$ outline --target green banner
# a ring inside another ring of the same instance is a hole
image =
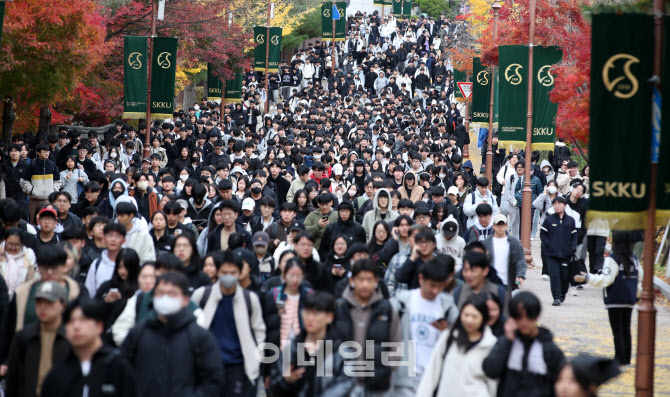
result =
[[[590,170],[590,198],[588,220],[596,219],[610,220],[612,229],[641,229],[645,227],[650,175],[652,91],[647,81],[652,75],[654,32],[653,16],[640,14],[593,14],[592,39],[589,160]]]
[[[323,2],[321,8],[322,41],[331,41],[333,38],[333,23],[332,14],[333,2]],[[340,15],[340,19],[335,21],[335,41],[345,41],[346,19],[346,2],[337,2],[335,3]],[[379,3],[380,6],[383,3]]]
[[[5,1],[0,1],[0,46],[2,42],[2,34],[4,17],[5,5]]]
[[[462,101],[463,97],[463,96],[458,86],[458,82],[465,82],[466,80],[466,74],[461,71],[454,68],[453,71],[453,75],[454,79],[453,83],[454,89],[454,98],[458,101]]]
[[[234,74],[236,79],[226,80],[225,88],[225,92],[224,103],[241,103],[241,93],[243,82],[243,77],[242,73],[238,72]]]
[[[562,52],[561,48],[556,46],[544,47],[539,46],[534,48],[533,77],[533,127],[532,150],[554,150],[555,140],[556,118],[558,104],[550,101],[549,93],[554,87],[554,77],[551,73],[551,66],[561,62],[562,58]]]
[[[665,226],[670,218],[670,154],[670,129],[670,99],[662,100],[661,111],[661,133],[657,133],[657,139],[660,140],[658,172],[657,201],[657,213],[656,220],[659,225]],[[670,17],[666,16],[664,20],[665,37],[664,44],[662,90],[668,95],[670,95]],[[664,127],[666,128],[663,133]]]
[[[500,115],[499,144],[501,148],[520,147],[525,146],[526,136],[527,106],[528,51],[528,47],[520,45],[499,46],[499,67],[501,75],[499,81],[500,89],[499,94],[504,100],[500,105]]]
[[[500,78],[499,68],[495,68],[494,77],[495,82],[494,87],[494,113],[493,122],[496,126],[499,122],[499,113],[500,103],[499,99],[500,85]]]
[[[393,0],[393,14],[397,17],[403,16],[407,17],[411,17],[412,0]]]
[[[147,37],[135,36],[124,36],[124,106],[123,119],[136,119],[145,118],[146,114],[147,84]]]
[[[281,57],[282,27],[269,27],[256,26],[254,29],[254,39],[257,45],[255,49],[255,65],[254,70],[264,72],[267,66],[269,73],[278,72],[278,69]],[[269,54],[269,59],[267,65],[266,64],[266,54]],[[267,40],[268,29],[269,31],[270,40],[268,42]]]
[[[167,119],[172,118],[172,114],[174,110],[174,102],[175,76],[177,61],[177,49],[178,39],[169,37],[155,37],[153,44],[152,77],[151,86],[151,114],[153,119]]]
[[[481,58],[477,57],[473,59],[473,83],[472,106],[472,110],[473,114],[472,118],[472,122],[479,123],[488,123],[489,119],[490,95],[492,76],[490,69],[481,64]]]
[[[207,96],[208,100],[213,101],[222,99],[223,83],[221,79],[213,74],[214,69],[213,65],[208,63],[207,68]]]
[[[383,0],[383,5],[386,6],[392,6],[393,4],[393,0]],[[393,11],[388,11],[388,8],[387,10],[388,12],[385,15],[392,12]]]

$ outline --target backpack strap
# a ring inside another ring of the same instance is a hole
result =
[[[472,197],[471,200],[471,204],[474,205],[475,203],[475,198],[476,192],[474,191],[472,191],[471,196]]]
[[[212,289],[213,285],[210,285],[206,286],[202,296],[199,303],[199,307],[204,310],[204,308],[211,294]]]
[[[255,344],[257,344],[257,343],[253,330],[251,322],[252,310],[251,300],[250,295],[251,297],[251,293],[248,289],[243,289],[243,294],[247,310],[249,322],[250,332]]]

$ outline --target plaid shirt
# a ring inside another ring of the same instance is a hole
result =
[[[389,293],[389,297],[391,298],[395,297],[396,293],[408,289],[408,285],[404,283],[400,283],[396,281],[396,272],[406,261],[411,251],[407,251],[398,253],[393,256],[386,270],[384,281],[386,283]]]

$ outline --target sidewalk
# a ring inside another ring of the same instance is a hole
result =
[[[536,240],[532,242],[533,259],[536,267],[528,270],[523,289],[535,292],[542,301],[543,311],[540,319],[542,325],[549,328],[554,335],[555,340],[568,358],[582,352],[610,357],[614,355],[612,336],[606,309],[604,305],[601,290],[587,286],[578,292],[580,296],[574,297],[569,293],[565,302],[559,307],[551,306],[552,300],[550,292],[549,282],[541,280],[540,241]],[[655,370],[654,396],[670,396],[670,335],[668,331],[670,324],[670,310],[665,306],[657,302]],[[632,319],[633,365],[610,384],[602,387],[598,394],[600,396],[635,396],[635,373],[634,364],[636,355],[637,335],[637,311],[634,310]]]

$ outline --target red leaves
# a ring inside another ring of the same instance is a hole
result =
[[[550,95],[552,101],[559,103],[556,123],[558,136],[588,142],[589,129],[590,69],[591,26],[584,18],[581,7],[589,2],[585,0],[536,0],[535,45],[557,45],[563,48],[563,61],[551,71],[555,76],[555,86]],[[493,42],[492,17],[479,42],[482,44],[482,63],[486,65],[498,64],[497,45],[528,44],[529,38],[529,16],[528,9],[530,0],[518,0],[513,3],[505,2],[499,12],[498,39]]]

